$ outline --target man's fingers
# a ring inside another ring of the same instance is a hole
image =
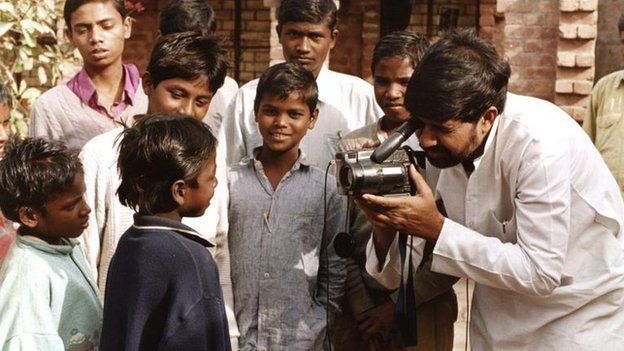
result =
[[[410,165],[408,172],[411,179],[413,183],[416,187],[416,193],[424,197],[433,197],[432,191],[426,182],[423,176],[417,171],[413,165]]]

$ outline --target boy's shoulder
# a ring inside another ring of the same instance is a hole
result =
[[[66,109],[70,105],[74,105],[78,106],[80,102],[79,98],[72,92],[66,84],[62,84],[49,89],[43,93],[34,101],[32,109],[32,114],[36,116],[44,111],[55,111],[63,107]]]
[[[46,285],[50,278],[55,273],[46,257],[46,253],[23,243],[18,240],[11,248],[3,261],[0,271],[0,296],[10,291],[9,285],[20,290],[37,286]]]

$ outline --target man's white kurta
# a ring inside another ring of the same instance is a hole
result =
[[[462,165],[442,170],[437,185],[437,196],[442,199],[448,214],[433,253],[432,271],[473,279],[476,283],[472,305],[471,342],[474,350],[624,350],[624,208],[617,184],[597,151],[577,123],[555,105],[538,99],[509,94],[504,113],[499,117],[488,138],[483,156],[475,162],[476,170],[468,177]],[[382,271],[378,271],[374,250],[369,250],[367,270],[387,285],[396,285],[400,264],[395,240]]]

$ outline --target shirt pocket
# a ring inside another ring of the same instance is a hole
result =
[[[490,224],[489,228],[495,231],[494,233],[498,237],[504,242],[515,243],[517,242],[517,225],[515,215],[513,212],[511,215],[497,215],[494,211],[490,211],[489,214],[490,219],[489,220]]]
[[[601,129],[608,129],[618,124],[618,123],[622,118],[622,112],[616,111],[607,111],[609,112],[599,115],[599,116],[596,121],[597,127]]]

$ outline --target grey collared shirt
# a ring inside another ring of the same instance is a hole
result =
[[[343,293],[346,274],[343,260],[336,255],[331,241],[335,234],[344,229],[346,199],[337,194],[335,180],[329,175],[326,192],[327,208],[325,232],[323,237],[324,211],[324,191],[325,172],[308,164],[303,154],[273,190],[260,161],[249,157],[231,167],[228,174],[230,195],[229,216],[229,238],[236,319],[240,330],[239,350],[315,350],[321,348],[325,335],[327,315],[326,308],[337,309],[338,302]]]

